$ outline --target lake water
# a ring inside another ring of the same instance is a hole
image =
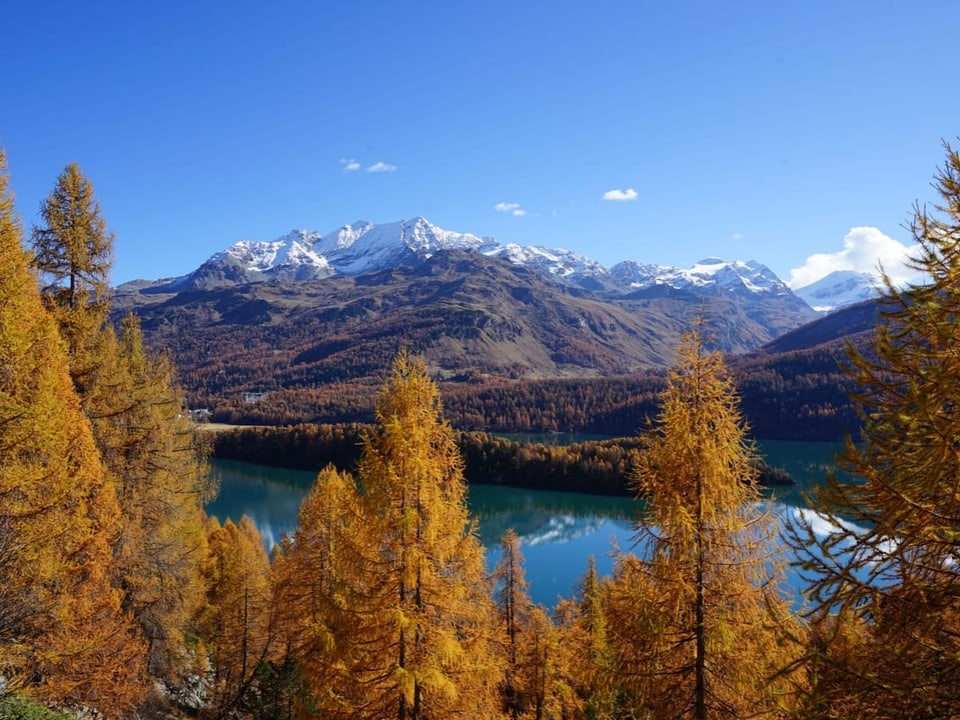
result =
[[[630,499],[475,485],[469,489],[469,506],[491,566],[497,561],[499,540],[511,526],[521,539],[531,597],[537,602],[553,607],[559,597],[571,597],[586,567],[588,556],[594,555],[599,572],[606,574],[612,570],[611,549],[616,546],[626,550],[631,547],[636,504]],[[255,465],[225,460],[212,460],[211,472],[220,484],[220,496],[206,508],[210,514],[236,521],[244,514],[252,518],[269,548],[296,527],[299,506],[315,479],[316,473]],[[762,442],[760,448],[770,464],[787,469],[797,482],[796,486],[770,489],[767,496],[777,514],[786,515],[802,505],[801,491],[822,479],[833,464],[833,456],[840,448],[839,444],[794,442]],[[790,578],[794,590],[798,591],[796,578]]]

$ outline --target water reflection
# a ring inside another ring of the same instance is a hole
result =
[[[250,517],[256,525],[268,549],[279,543],[283,534],[292,532],[297,524],[297,513],[317,474],[312,472],[283,469],[256,465],[234,461],[213,459],[210,463],[212,476],[220,486],[219,496],[206,507],[207,512],[223,521],[228,518],[236,522],[244,515]]]
[[[521,540],[531,594],[535,601],[551,606],[561,597],[571,597],[586,567],[588,556],[594,555],[600,574],[611,573],[613,548],[630,549],[633,535],[632,522],[638,506],[630,499],[486,486],[472,486],[468,500],[481,542],[487,549],[488,564],[492,567],[499,555],[499,542],[506,530],[513,527]],[[237,521],[244,513],[253,519],[269,548],[296,527],[298,510],[317,473],[250,465],[233,461],[213,460],[211,472],[220,483],[220,496],[206,508],[212,515]],[[766,493],[772,509],[783,520],[804,507],[802,491],[823,478],[831,467],[838,445],[823,443],[769,442],[760,445],[770,464],[788,469],[798,483],[794,488],[776,488]],[[796,593],[801,582],[796,572],[789,573],[788,582]]]

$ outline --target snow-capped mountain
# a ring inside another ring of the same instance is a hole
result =
[[[276,279],[302,280],[321,279],[335,274],[356,275],[403,265],[415,265],[428,259],[439,250],[456,249],[494,254],[505,247],[490,238],[483,238],[472,234],[447,231],[432,224],[422,217],[380,225],[361,220],[325,234],[307,230],[295,230],[273,241],[239,241],[223,252],[215,254],[193,272],[170,283],[173,288],[192,287],[206,288]]]
[[[355,275],[403,266],[419,265],[441,250],[460,250],[503,259],[565,285],[620,294],[652,287],[665,287],[711,294],[737,293],[756,296],[791,296],[790,290],[770,269],[755,261],[728,262],[714,258],[706,259],[687,269],[670,266],[649,265],[630,260],[619,263],[608,270],[598,262],[569,250],[501,243],[492,238],[445,230],[420,217],[381,225],[359,221],[324,234],[306,230],[295,230],[273,241],[241,241],[213,256],[194,272],[169,284],[171,288],[208,288],[275,279],[304,280],[321,279],[335,275]]]
[[[825,314],[860,302],[878,297],[879,292],[876,278],[872,274],[847,270],[833,272],[812,284],[797,289],[793,292],[818,312]]]
[[[594,281],[602,284],[610,280],[610,272],[596,261],[568,250],[547,248],[539,246],[523,246],[511,243],[483,253],[491,256],[500,257],[520,266],[526,267],[545,276],[581,285],[594,286]]]
[[[345,226],[317,238],[313,246],[315,251],[326,258],[338,273],[353,275],[426,260],[439,251],[453,249],[472,251],[487,254],[500,247],[496,240],[471,234],[447,231],[432,224],[424,218],[418,216],[414,219],[379,225],[364,221]]]
[[[745,291],[754,294],[790,295],[791,291],[769,268],[755,261],[725,261],[718,258],[706,258],[688,269],[671,266],[661,266],[645,264],[634,261],[624,261],[613,266],[610,270],[612,277],[621,285],[636,289],[642,289],[657,286],[666,286],[676,289],[692,289],[703,290],[708,288],[721,292]]]
[[[272,277],[297,280],[318,279],[330,276],[336,272],[324,256],[314,251],[314,245],[320,236],[316,233],[303,230],[292,232],[274,241],[240,241],[223,252],[215,254],[192,275],[215,274],[233,276],[235,280],[257,281]],[[229,274],[223,270],[233,270]]]

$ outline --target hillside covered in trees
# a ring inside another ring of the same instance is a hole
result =
[[[458,429],[500,433],[578,433],[624,437],[636,434],[655,413],[657,395],[664,387],[664,371],[658,370],[642,374],[614,377],[529,380],[490,379],[472,382],[440,382],[447,415]],[[842,369],[849,356],[843,339],[813,347],[771,354],[757,353],[730,358],[731,370],[737,382],[752,436],[764,439],[837,441],[860,432],[860,419],[850,396],[856,384]],[[278,389],[255,395],[211,399],[213,420],[233,424],[269,425],[371,423],[377,383],[368,380],[294,389]],[[872,333],[862,333],[852,339],[863,349]]]
[[[809,586],[809,605],[801,615],[790,610],[781,592],[778,531],[759,500],[756,468],[735,378],[722,355],[710,350],[702,321],[684,335],[673,366],[652,390],[651,422],[640,434],[626,474],[632,492],[646,500],[635,522],[637,551],[618,551],[613,575],[601,578],[589,562],[578,595],[549,609],[530,602],[517,535],[504,534],[499,562],[489,575],[464,499],[471,452],[496,454],[494,446],[459,444],[425,360],[401,351],[375,397],[373,424],[359,430],[360,452],[352,473],[327,465],[300,509],[299,528],[268,555],[252,522],[209,519],[202,509],[210,494],[200,436],[187,416],[170,359],[147,351],[136,319],[111,323],[106,280],[113,243],[87,177],[73,164],[59,176],[26,249],[0,153],[0,695],[0,716],[139,718],[664,718],[946,718],[960,715],[960,627],[957,552],[960,403],[960,155],[948,147],[946,163],[936,177],[939,205],[915,213],[916,267],[929,275],[932,284],[902,292],[891,286],[869,347],[851,355],[849,374],[864,442],[848,447],[842,463],[856,482],[834,479],[814,494],[816,513],[799,513],[786,532]]]

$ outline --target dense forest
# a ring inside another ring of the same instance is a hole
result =
[[[591,440],[565,444],[519,440],[477,431],[455,431],[454,436],[464,464],[464,478],[469,483],[594,494],[633,496],[629,481],[630,469],[635,465],[641,444],[638,437]],[[303,424],[290,426],[262,426],[233,428],[214,433],[211,450],[215,457],[289,468],[318,471],[329,464],[348,472],[355,470],[361,458],[362,438],[373,426],[360,424],[320,425]],[[793,481],[785,470],[772,467],[756,459],[757,479],[761,485],[789,485]]]
[[[618,436],[634,435],[655,415],[657,398],[664,386],[664,372],[654,371],[642,374],[617,377],[541,380],[484,379],[465,382],[446,381],[441,384],[446,414],[457,429],[520,433],[564,432]],[[742,408],[753,436],[765,439],[836,441],[859,433],[860,421],[850,397],[855,383],[841,368],[847,358],[846,346],[838,341],[815,348],[772,354],[754,354],[739,357],[730,365],[742,399]],[[213,420],[233,424],[355,423],[371,421],[377,385],[360,382],[291,389],[275,388],[253,402],[241,396],[196,396],[191,402],[211,410]]]
[[[631,492],[646,499],[636,523],[637,552],[618,552],[612,576],[601,578],[588,562],[578,595],[547,609],[529,600],[518,536],[505,533],[497,565],[489,575],[465,502],[467,470],[485,463],[492,482],[519,467],[532,476],[555,471],[551,454],[477,434],[457,435],[424,359],[401,351],[373,397],[373,422],[368,426],[282,434],[305,460],[318,436],[328,442],[330,457],[300,509],[298,529],[268,555],[253,522],[209,519],[205,435],[189,420],[171,359],[147,350],[135,318],[112,323],[107,280],[113,244],[90,183],[75,164],[67,165],[41,209],[43,225],[32,229],[27,251],[0,153],[0,660],[0,717],[211,718],[784,718],[946,718],[960,716],[960,630],[957,528],[960,524],[960,413],[960,155],[947,146],[947,160],[936,176],[939,204],[914,213],[915,264],[932,282],[902,292],[892,286],[867,350],[851,352],[845,371],[863,440],[847,447],[842,464],[857,480],[832,479],[813,494],[817,513],[799,513],[783,536],[760,500],[757,468],[738,385],[750,382],[710,349],[702,320],[684,334],[674,367],[656,381],[636,443],[600,443],[573,449],[586,472],[622,473]],[[798,569],[809,582],[809,605],[798,615],[785,601],[777,546],[786,539],[803,562]],[[829,414],[837,407],[812,389],[804,401],[810,414]],[[797,357],[830,373],[830,354]],[[245,437],[272,449],[280,440],[266,431]],[[522,405],[500,396],[493,403],[522,416]],[[764,384],[762,362],[748,374]],[[799,404],[806,379],[794,379]]]

